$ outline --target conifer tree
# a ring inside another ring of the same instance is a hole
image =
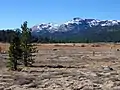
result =
[[[18,63],[18,59],[19,61],[21,59],[22,51],[20,45],[20,40],[16,32],[16,35],[14,35],[12,40],[10,44],[9,51],[9,57],[7,65],[8,66],[10,70],[17,70]]]
[[[27,26],[27,22],[26,20],[23,24],[22,26],[21,24],[22,31],[21,40],[22,54],[22,58],[24,66],[31,66],[34,62],[34,58],[32,57],[36,56],[32,54],[36,52],[36,47],[34,47],[34,46],[31,42],[32,38],[31,40],[31,32],[29,28]]]

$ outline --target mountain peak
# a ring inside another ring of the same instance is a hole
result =
[[[75,21],[80,21],[84,19],[77,17],[72,19]]]
[[[32,27],[32,31],[39,31],[44,30],[52,33],[57,32],[62,32],[60,31],[64,32],[72,30],[76,30],[75,29],[79,31],[79,30],[89,28],[96,26],[102,26],[100,27],[109,26],[120,25],[120,20],[105,20],[91,19],[84,19],[77,17],[73,18],[72,20],[68,21],[67,22],[60,25],[59,24],[49,23],[42,23],[38,25],[36,25]]]

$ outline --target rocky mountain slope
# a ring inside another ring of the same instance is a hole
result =
[[[77,39],[82,39],[84,42],[86,38],[94,41],[110,41],[112,40],[119,41],[120,35],[117,34],[120,32],[120,20],[106,20],[90,19],[85,19],[77,18],[73,18],[73,19],[67,22],[60,25],[51,23],[44,23],[37,25],[33,26],[32,29],[32,35],[34,35],[36,37],[42,36],[51,38],[59,40],[70,40],[77,41]],[[113,39],[114,38],[116,39]]]

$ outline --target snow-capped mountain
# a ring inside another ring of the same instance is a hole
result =
[[[37,32],[35,33],[39,32],[43,32],[41,31],[52,33],[57,32],[61,32],[74,31],[72,30],[76,31],[75,30],[77,31],[84,30],[89,28],[98,26],[102,27],[109,26],[120,25],[120,20],[105,20],[91,19],[83,19],[76,17],[78,18],[73,18],[73,19],[64,23],[60,25],[51,23],[46,23],[48,24],[44,23],[41,24],[37,25],[36,25],[32,27],[32,32]]]
[[[41,23],[43,24],[36,25],[32,27],[32,30],[35,31],[40,32],[38,31],[46,30],[50,32],[54,32],[57,31],[57,30],[59,26],[60,25],[56,24],[48,23],[49,24]]]

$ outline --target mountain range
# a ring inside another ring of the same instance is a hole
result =
[[[98,35],[100,35],[106,38],[112,38],[111,30],[112,32],[115,31],[117,32],[120,31],[120,20],[106,20],[90,19],[82,19],[78,17],[76,17],[71,20],[59,25],[60,24],[46,23],[42,23],[38,25],[36,25],[31,28],[32,30],[32,35],[36,36],[34,37],[38,37],[40,36],[52,38],[62,40],[72,40],[74,41],[78,39],[84,39],[88,38],[89,40],[91,37],[91,40],[95,38],[95,37],[100,38],[100,36]],[[107,34],[105,37],[104,34]],[[108,34],[109,32],[110,34],[110,35]]]

